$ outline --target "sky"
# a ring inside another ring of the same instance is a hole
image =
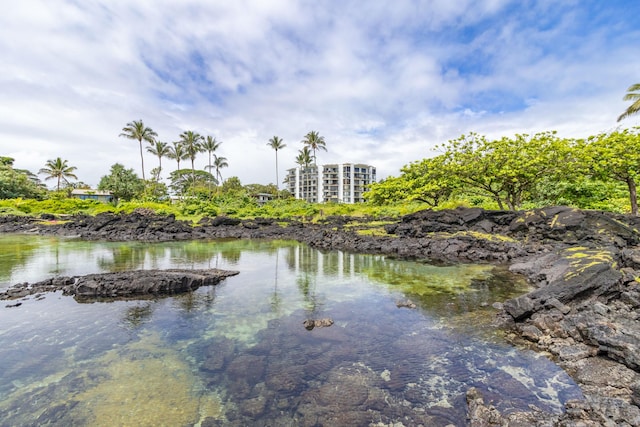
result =
[[[624,127],[640,126],[640,115],[615,122],[630,103],[622,99],[629,85],[640,82],[640,2],[636,0],[366,0],[19,0],[0,5],[0,156],[14,157],[14,167],[37,172],[50,159],[60,157],[76,168],[78,179],[94,187],[116,162],[141,174],[139,142],[118,136],[129,122],[140,119],[165,142],[177,141],[182,132],[191,130],[223,141],[217,154],[226,157],[230,167],[221,170],[223,178],[237,176],[243,184],[276,182],[275,151],[266,145],[274,135],[282,138],[287,147],[278,151],[279,179],[293,166],[304,135],[313,130],[325,138],[327,151],[318,152],[317,163],[365,163],[377,167],[378,179],[399,175],[402,165],[439,154],[435,147],[471,131],[492,138],[556,130],[561,137],[579,138]],[[157,157],[145,152],[145,172],[158,165]],[[176,167],[175,161],[163,159],[163,179]],[[209,158],[205,153],[196,158],[195,167],[204,170]]]

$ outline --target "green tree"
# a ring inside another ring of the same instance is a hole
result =
[[[177,169],[180,170],[180,164],[181,160],[185,160],[188,158],[188,154],[180,142],[172,142],[172,146],[169,147],[169,152],[166,157],[177,161]]]
[[[222,189],[224,193],[237,192],[241,192],[245,190],[241,183],[240,179],[238,177],[232,176],[227,179],[222,185]]]
[[[13,158],[5,156],[0,156],[0,166],[10,166],[12,167],[15,160]]]
[[[204,138],[198,133],[191,131],[184,131],[180,136],[180,143],[183,147],[185,151],[187,158],[191,159],[192,172],[195,181],[195,171],[194,162],[197,154],[202,152],[202,142]]]
[[[208,192],[208,189],[212,183],[216,184],[215,178],[211,173],[201,170],[197,170],[193,171],[184,169],[186,170],[177,170],[170,173],[170,188],[176,193],[182,195],[186,194],[188,192],[196,193],[203,188]]]
[[[77,168],[73,166],[68,166],[67,160],[63,160],[59,157],[53,160],[49,160],[45,163],[45,167],[40,169],[38,173],[46,175],[45,180],[53,179],[57,179],[57,191],[60,191],[60,184],[61,180],[68,183],[68,178],[77,179],[77,176],[73,173]]]
[[[281,138],[277,136],[273,136],[269,141],[267,144],[270,147],[275,150],[276,166],[276,187],[279,193],[279,186],[278,165],[278,150],[280,150],[286,147],[286,144],[284,144],[282,138]]]
[[[213,136],[207,136],[202,145],[202,149],[208,153],[208,164],[206,168],[210,174],[213,168],[212,161],[212,155],[215,155],[215,153],[222,143],[222,141],[217,141]]]
[[[36,199],[42,199],[45,193],[45,189],[38,179],[36,175],[28,171],[13,168],[14,158],[4,156],[0,158],[0,199],[11,199],[15,198]]]
[[[103,176],[99,182],[98,189],[104,191],[110,191],[118,200],[128,201],[140,195],[144,190],[144,181],[139,178],[132,169],[127,169],[122,165],[118,163],[111,166],[109,175]]]
[[[617,120],[618,122],[625,118],[637,113],[640,111],[640,83],[636,83],[638,84],[634,84],[627,89],[627,94],[623,98],[623,100],[628,101],[633,101],[633,103],[619,116]]]
[[[459,180],[464,190],[479,195],[491,197],[502,210],[505,206],[515,211],[522,203],[525,197],[530,195],[543,178],[571,173],[577,163],[572,157],[571,141],[558,138],[554,132],[543,132],[531,136],[524,134],[509,138],[504,137],[498,140],[489,141],[483,136],[472,133],[450,141],[444,145],[447,169]]]
[[[207,169],[210,173],[212,169],[212,157],[218,149],[222,143],[222,141],[217,141],[213,136],[207,136],[204,140],[201,146],[202,150],[208,153],[208,163]]]
[[[632,214],[638,216],[637,183],[640,176],[640,127],[636,127],[631,130],[627,129],[591,137],[587,142],[584,152],[586,164],[590,165],[593,175],[598,178],[617,180],[627,185]]]
[[[162,168],[162,158],[167,157],[170,153],[170,148],[166,142],[154,141],[150,147],[147,147],[147,151],[154,155],[158,157],[159,162],[159,166],[157,176],[157,180],[159,181]]]
[[[302,168],[307,168],[311,165],[312,159],[311,150],[310,152],[309,147],[306,146],[302,148],[304,149],[299,150],[298,155],[296,158],[295,162]]]
[[[306,134],[303,140],[301,141],[305,146],[310,148],[313,152],[313,161],[316,165],[316,150],[322,150],[327,151],[326,144],[324,137],[320,136],[318,132],[314,131],[310,131],[310,132]]]
[[[228,163],[226,158],[221,156],[215,156],[214,154],[214,159],[213,166],[215,169],[216,173],[216,177],[218,181],[218,183],[222,184],[223,182],[221,171],[222,168],[228,167]]]
[[[142,143],[143,140],[149,143],[153,143],[158,134],[150,128],[146,127],[143,122],[140,120],[127,123],[125,127],[123,127],[122,132],[119,136],[138,141],[139,143],[141,160],[142,170],[142,179],[146,181],[145,176],[144,161]]]
[[[458,181],[448,168],[445,156],[441,155],[436,157],[413,162],[401,168],[402,174],[398,177],[390,177],[377,183],[372,184],[364,196],[369,201],[375,204],[385,204],[404,201],[421,201],[432,207],[436,207],[442,202],[448,199],[451,195],[460,185]]]
[[[269,184],[265,185],[261,184],[248,184],[244,186],[244,187],[247,192],[252,195],[256,195],[262,193],[267,194],[278,195],[279,189],[273,184]]]

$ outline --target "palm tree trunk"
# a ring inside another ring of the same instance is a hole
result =
[[[632,177],[628,177],[627,179],[627,183],[629,191],[630,196],[631,210],[632,215],[637,216],[638,216],[638,210],[637,193],[636,184],[633,178]]]
[[[276,154],[276,179],[277,195],[278,200],[279,198],[279,186],[278,169],[278,156],[277,151],[279,150],[275,150]]]
[[[208,167],[208,171],[211,175],[211,151],[209,151],[209,158]],[[209,195],[211,198],[211,180],[209,180]]]
[[[140,139],[139,142],[140,151],[141,159],[142,171],[142,175],[143,181],[147,179],[145,179],[144,164],[143,150],[142,145],[142,139]]]

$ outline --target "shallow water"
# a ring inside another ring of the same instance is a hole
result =
[[[295,242],[246,240],[175,242],[158,244],[86,242],[45,237],[0,235],[0,288],[24,281],[39,281],[51,276],[150,268],[221,268],[241,271],[217,286],[202,288],[191,294],[149,300],[81,303],[57,293],[28,297],[20,307],[0,308],[0,425],[311,425],[364,425],[399,422],[409,425],[465,425],[465,390],[474,385],[503,412],[529,408],[529,404],[559,412],[565,400],[581,396],[573,381],[550,361],[506,344],[490,325],[494,313],[489,304],[523,293],[526,285],[502,269],[484,265],[436,266],[375,256],[336,252],[322,253]],[[306,330],[302,321],[330,317],[335,323],[331,327]],[[416,309],[398,308],[396,302],[409,300],[416,304]]]

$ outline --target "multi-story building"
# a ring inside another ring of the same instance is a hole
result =
[[[284,181],[287,189],[298,199],[303,199],[310,202],[326,202],[355,203],[364,201],[363,194],[366,190],[366,186],[376,181],[376,171],[375,167],[363,164],[347,163],[343,164],[327,164],[320,167],[314,165],[303,168],[295,168],[289,169]]]

